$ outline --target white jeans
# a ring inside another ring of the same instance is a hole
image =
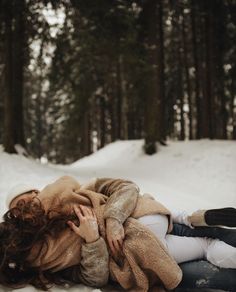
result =
[[[226,268],[236,268],[236,248],[233,247],[217,239],[204,238],[196,237],[185,237],[167,234],[168,224],[168,220],[167,216],[163,215],[149,215],[141,217],[137,220],[150,229],[155,235],[166,247],[177,263],[182,263],[188,261],[201,259],[205,259],[215,265],[219,267]]]

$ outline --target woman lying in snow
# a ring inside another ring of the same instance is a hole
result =
[[[173,289],[182,284],[186,284],[185,276],[181,282],[182,272],[176,262],[180,263],[192,260],[205,259],[220,267],[233,269],[227,269],[227,275],[233,272],[231,279],[235,279],[236,257],[236,249],[228,244],[218,240],[202,238],[188,238],[167,234],[172,228],[171,214],[164,206],[147,196],[140,196],[138,187],[130,181],[109,179],[97,179],[86,185],[80,186],[77,181],[70,177],[63,177],[54,183],[45,187],[40,193],[31,188],[12,191],[8,198],[10,210],[4,215],[5,222],[1,223],[1,260],[0,283],[13,287],[20,287],[29,283],[38,288],[46,290],[49,283],[63,283],[63,279],[78,283],[83,283],[90,286],[100,287],[107,284],[109,278],[118,283],[126,290],[131,289],[135,291],[147,291],[150,287],[162,285],[168,289]],[[175,216],[179,222],[196,222],[199,214],[188,217],[183,213]],[[197,229],[189,229],[179,228],[177,224],[174,229],[184,234],[189,232],[192,237]],[[227,230],[233,234],[230,244],[235,243],[235,232]],[[235,209],[228,209],[222,214],[235,213]],[[230,289],[228,278],[224,288]],[[225,269],[219,269],[219,273],[225,274]],[[200,213],[201,220],[208,217]],[[213,215],[218,212],[213,210]]]

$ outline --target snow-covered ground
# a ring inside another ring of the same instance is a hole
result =
[[[1,215],[6,211],[5,200],[5,196],[10,188],[19,183],[24,183],[31,184],[40,189],[60,176],[66,174],[72,175],[83,183],[94,177],[112,177],[127,178],[134,181],[140,186],[141,192],[145,192],[153,194],[157,199],[170,208],[184,209],[190,212],[197,209],[204,208],[212,208],[228,206],[232,206],[236,207],[236,143],[232,141],[213,141],[205,140],[186,142],[170,142],[168,147],[161,146],[157,154],[150,156],[145,156],[142,149],[143,141],[118,141],[107,146],[96,153],[80,160],[70,165],[43,165],[37,162],[18,155],[9,155],[0,150],[0,196],[1,194],[0,207]],[[70,288],[55,287],[50,290],[54,292],[61,292],[68,291],[72,292],[79,291],[85,292],[92,291],[101,291],[97,289],[92,289],[82,285],[78,285]],[[33,292],[37,290],[31,287],[11,291],[15,291]],[[2,287],[0,287],[0,291],[10,291]],[[110,287],[107,291],[111,291]]]

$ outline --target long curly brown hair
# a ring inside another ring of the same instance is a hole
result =
[[[40,243],[42,248],[46,245],[47,247],[47,236],[57,237],[65,228],[69,228],[67,224],[67,220],[77,220],[74,215],[56,214],[54,209],[52,217],[51,215],[52,211],[45,212],[39,200],[27,202],[20,200],[16,206],[5,213],[3,217],[4,222],[0,223],[0,283],[6,286],[15,288],[22,287],[28,284],[32,285],[38,289],[47,290],[53,283],[58,284],[64,284],[66,281],[62,278],[61,273],[52,273],[49,271],[43,271],[38,267],[32,267],[27,260],[31,250],[34,245]]]

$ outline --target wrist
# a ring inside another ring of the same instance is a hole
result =
[[[86,243],[92,243],[98,240],[99,238],[99,234],[94,235],[89,237],[86,237],[85,240]]]
[[[108,217],[106,220],[106,225],[115,225],[113,224],[119,225],[117,224],[121,225],[119,224],[123,225],[122,224],[118,219],[112,217]]]

